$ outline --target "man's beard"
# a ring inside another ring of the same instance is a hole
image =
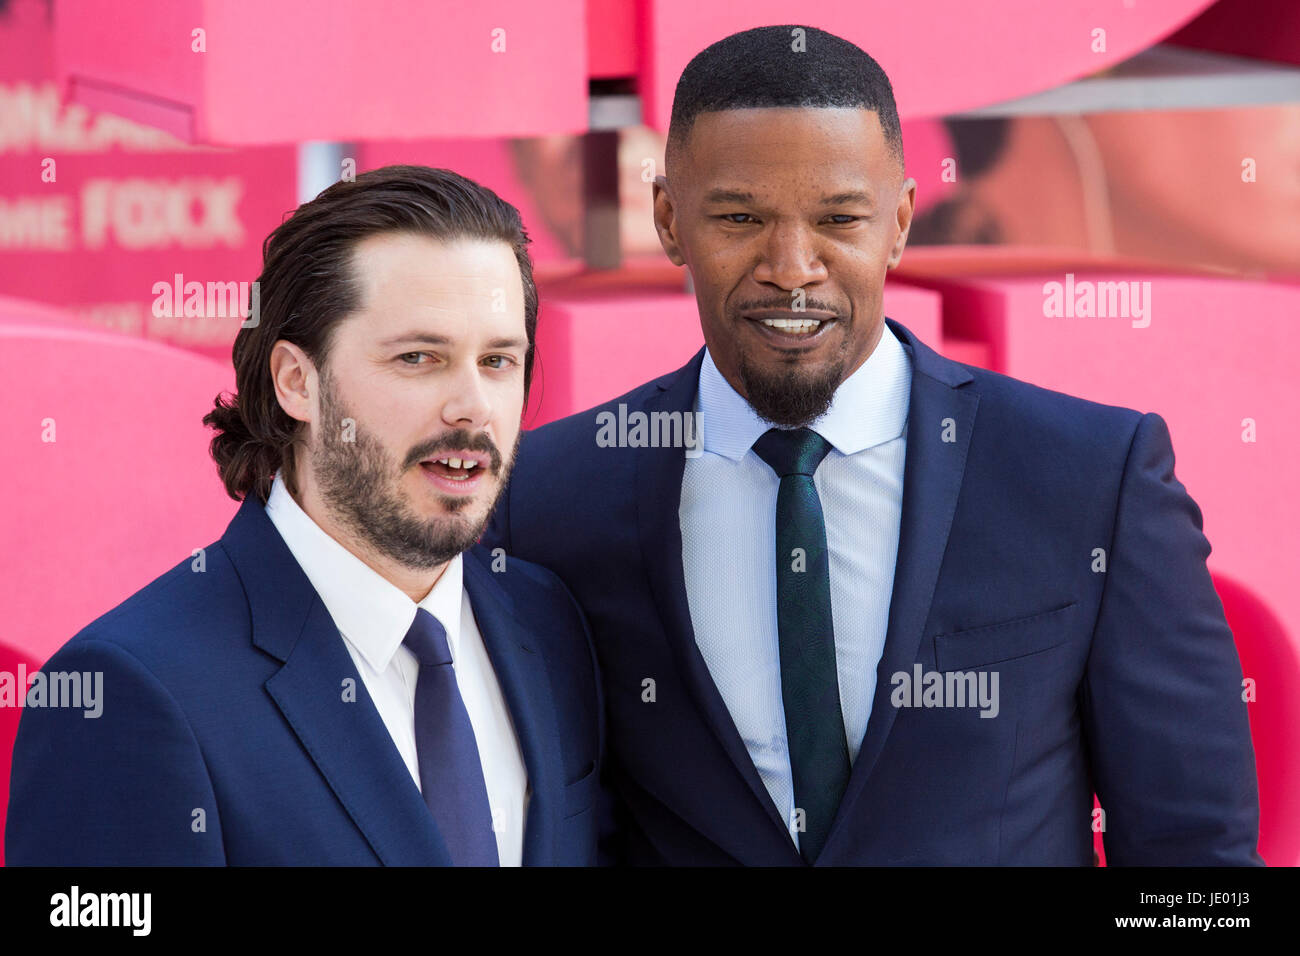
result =
[[[739,357],[739,373],[748,403],[760,417],[776,425],[794,428],[806,427],[824,414],[829,408],[842,379],[845,363],[842,353],[825,369],[810,370],[794,362],[784,364],[774,373],[765,368],[752,365],[743,353]]]
[[[347,413],[324,374],[321,378],[321,422],[311,453],[312,466],[322,499],[336,521],[375,551],[410,569],[427,570],[440,566],[471,547],[483,533],[502,490],[519,442],[518,436],[509,459],[503,461],[497,448],[486,436],[459,429],[412,449],[400,468],[395,468],[382,444]],[[499,480],[496,495],[478,520],[459,513],[474,503],[474,498],[440,495],[441,504],[452,514],[427,519],[417,515],[397,491],[403,475],[440,450],[466,450],[487,452],[491,459],[486,471]],[[352,419],[354,441],[344,442],[343,421]]]

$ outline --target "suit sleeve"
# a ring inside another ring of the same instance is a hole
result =
[[[41,670],[102,676],[97,718],[83,707],[27,707],[22,714],[13,752],[10,794],[5,833],[5,862],[9,865],[57,866],[224,865],[225,859],[215,796],[197,740],[177,702],[141,662],[119,645],[105,640],[81,639],[64,646]]]
[[[1109,865],[1259,865],[1257,778],[1239,657],[1205,561],[1212,548],[1202,532],[1202,513],[1174,474],[1174,456],[1167,425],[1157,414],[1146,414],[1137,426],[1122,480],[1103,593],[1080,699],[1098,798],[1105,815],[1104,843]]]

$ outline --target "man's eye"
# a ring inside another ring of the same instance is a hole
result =
[[[849,224],[858,220],[861,217],[845,214],[837,214],[828,218],[837,221],[836,224]]]
[[[409,352],[401,354],[399,357],[405,364],[412,365],[420,364],[418,358],[425,355],[428,353],[418,352]],[[413,357],[416,361],[407,361]]]
[[[753,221],[753,217],[746,213],[731,213],[729,214],[723,214],[720,218],[735,224],[745,224],[741,219]]]
[[[498,361],[500,364],[490,366],[495,369],[507,368],[507,364],[515,364],[513,357],[505,355],[492,355],[485,358],[484,361]]]

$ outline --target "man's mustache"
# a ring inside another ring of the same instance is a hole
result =
[[[457,430],[417,446],[409,453],[404,468],[410,468],[432,457],[441,451],[455,451],[466,450],[483,452],[490,456],[489,469],[493,475],[498,475],[504,462],[497,447],[485,433],[472,434],[466,430]]]
[[[734,308],[735,314],[740,314],[770,310],[792,310],[792,301],[788,299],[765,302],[754,301],[739,303]],[[845,316],[846,312],[823,301],[809,297],[803,301],[802,308],[811,311],[827,312],[839,317]]]

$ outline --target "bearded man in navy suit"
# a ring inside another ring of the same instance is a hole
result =
[[[334,184],[280,225],[267,241],[256,318],[244,323],[233,347],[238,395],[219,399],[204,421],[216,430],[211,449],[228,494],[243,503],[223,536],[75,635],[44,667],[48,673],[103,673],[102,713],[89,720],[77,709],[26,709],[15,743],[5,850],[10,865],[584,865],[596,862],[602,712],[590,640],[579,608],[552,572],[475,546],[511,467],[532,368],[538,297],[518,211],[488,190],[448,170],[397,165]]]
[[[817,29],[775,25],[732,35],[702,51],[682,73],[673,104],[664,175],[653,184],[655,225],[668,258],[691,271],[706,346],[686,366],[595,408],[528,433],[485,542],[553,569],[571,588],[591,626],[606,695],[610,774],[627,824],[621,855],[631,863],[728,865],[967,864],[1091,865],[1094,821],[1102,820],[1110,865],[1259,865],[1257,784],[1239,660],[1207,567],[1200,511],[1174,475],[1170,434],[1160,416],[1092,403],[944,359],[881,310],[885,273],[900,262],[913,214],[916,182],[904,176],[900,129],[890,83],[878,64],[853,44]],[[640,439],[620,442],[616,421],[641,425]]]

